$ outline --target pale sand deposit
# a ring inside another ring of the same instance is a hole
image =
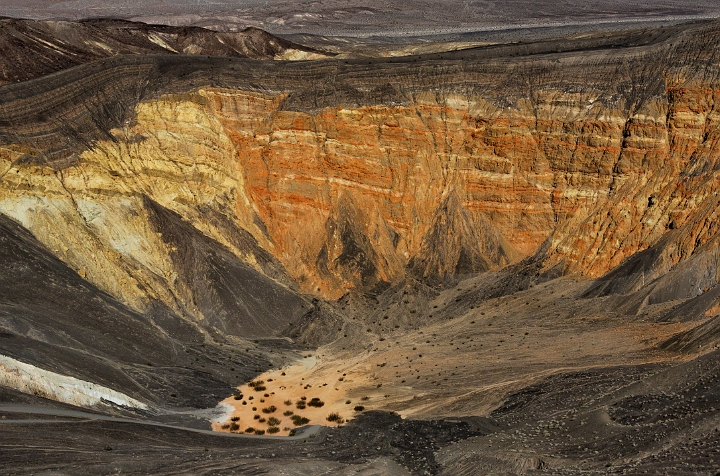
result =
[[[243,395],[239,400],[233,395],[221,403],[233,407],[234,411],[225,415],[221,420],[212,421],[213,431],[232,431],[232,417],[238,417],[236,432],[246,432],[250,428],[268,433],[270,416],[281,421],[275,425],[279,430],[273,436],[287,436],[293,428],[307,424],[316,424],[328,426],[336,426],[351,420],[360,412],[383,407],[392,401],[408,399],[407,392],[402,389],[381,388],[373,382],[373,374],[367,371],[367,356],[363,355],[340,362],[336,360],[326,362],[317,354],[308,352],[300,363],[262,374],[255,380],[239,387],[236,395]],[[295,415],[306,418],[310,421],[296,425],[292,420]],[[338,414],[342,420],[330,421],[326,418],[333,413]],[[312,406],[311,402],[315,397],[322,402],[322,407]],[[298,402],[305,402],[305,408],[298,408]],[[363,410],[354,410],[361,405]],[[255,382],[263,382],[256,387]],[[284,415],[287,411],[293,414]]]

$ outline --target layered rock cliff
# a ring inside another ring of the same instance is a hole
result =
[[[236,60],[118,59],[105,64],[92,83],[84,79],[80,70],[26,84],[24,90],[4,88],[1,211],[19,221],[83,276],[142,311],[154,300],[201,320],[212,314],[197,297],[204,292],[184,270],[195,265],[166,259],[184,244],[157,227],[158,216],[173,216],[279,286],[335,299],[351,289],[372,290],[403,279],[408,274],[433,283],[454,275],[490,271],[533,255],[547,269],[599,278],[642,250],[653,249],[654,261],[642,260],[643,271],[633,269],[621,292],[635,291],[696,252],[715,235],[714,197],[718,120],[714,104],[719,92],[716,24],[677,27],[649,37],[645,46],[574,51],[571,43],[552,46],[568,53],[538,52],[515,60],[508,49],[499,58],[482,49],[422,59],[410,58],[366,64],[359,61],[270,66]],[[93,118],[113,106],[118,112],[101,122]],[[68,100],[81,92],[81,104]]]

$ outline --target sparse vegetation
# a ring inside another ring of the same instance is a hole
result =
[[[240,417],[238,416],[233,416],[231,419],[232,422],[236,422],[240,420]]]
[[[284,404],[287,406],[291,406],[292,404],[292,400],[288,400],[290,399],[286,400],[285,399]]]
[[[239,430],[240,428],[238,424],[234,422],[232,423],[231,423],[229,428],[231,432],[234,432]]]
[[[277,427],[270,427],[267,429],[267,433],[272,434],[278,433],[281,430]]]
[[[282,421],[274,417],[270,417],[267,422],[269,426],[278,426],[281,422]]]
[[[331,412],[326,418],[326,420],[330,422],[335,422],[339,424],[343,423],[344,419],[337,413],[335,412]]]
[[[324,406],[324,402],[318,398],[317,397],[313,397],[307,404],[309,406],[320,408],[320,407]]]
[[[256,380],[258,381],[253,381],[248,384],[248,386],[258,392],[264,391],[267,389],[264,385],[265,382],[261,380]]]
[[[252,427],[249,427],[245,429],[245,433],[254,433],[255,431],[256,430]]]
[[[310,422],[309,418],[298,416],[300,415],[293,415],[291,418],[292,423],[293,421],[294,426],[301,426],[306,424]]]
[[[360,412],[364,411],[365,407],[361,405],[357,405],[354,407],[354,411],[359,412]]]
[[[262,412],[268,414],[273,413],[278,409],[273,405],[268,406],[270,407],[264,408],[263,407]]]
[[[265,430],[255,430],[255,435],[263,435],[265,434]]]
[[[284,414],[282,415],[286,416],[290,416],[294,414],[294,412],[290,410],[288,410],[282,413]]]

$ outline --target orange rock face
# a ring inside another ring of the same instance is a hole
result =
[[[347,108],[326,109],[315,115],[278,109],[282,98],[223,91],[206,91],[213,100],[212,105],[236,147],[248,194],[275,245],[279,245],[278,257],[309,290],[338,294],[362,281],[338,276],[329,280],[317,268],[317,257],[337,247],[328,246],[328,224],[342,196],[363,214],[354,224],[368,239],[377,256],[371,260],[382,280],[391,281],[400,277],[407,262],[419,252],[442,202],[450,193],[458,195],[461,205],[474,225],[483,220],[508,243],[506,258],[490,261],[494,267],[535,251],[551,234],[559,224],[577,216],[581,209],[588,210],[599,198],[607,195],[622,143],[624,121],[616,112],[593,108],[587,98],[548,94],[535,118],[528,104],[504,111],[481,101],[458,97],[418,97],[412,106]]]
[[[397,106],[329,107],[313,112],[285,110],[284,95],[214,88],[142,102],[137,123],[116,136],[119,145],[100,144],[62,174],[68,191],[106,197],[146,195],[189,220],[201,231],[233,249],[230,236],[208,220],[204,211],[208,206],[248,232],[283,265],[304,291],[335,299],[351,289],[369,289],[399,280],[408,272],[425,279],[498,268],[535,253],[547,242],[546,266],[594,277],[602,276],[630,256],[653,245],[670,231],[674,242],[663,251],[662,264],[646,276],[651,279],[687,257],[714,235],[717,147],[720,119],[714,106],[720,90],[696,84],[668,84],[664,97],[653,99],[631,114],[592,94],[543,89],[509,107],[500,107],[475,96],[418,93]],[[91,190],[82,184],[89,172],[96,183]],[[11,201],[24,194],[15,187]]]
[[[355,224],[378,254],[372,260],[383,280],[399,278],[409,260],[418,254],[444,199],[455,193],[476,227],[483,220],[509,243],[511,260],[534,253],[544,241],[551,237],[550,264],[563,261],[568,270],[598,277],[621,263],[623,259],[655,243],[668,229],[681,227],[715,186],[706,176],[687,178],[688,168],[701,157],[713,161],[718,117],[712,105],[720,92],[707,88],[667,88],[667,101],[653,100],[630,118],[617,109],[608,109],[586,95],[545,91],[511,109],[499,109],[477,98],[421,96],[410,106],[325,109],[315,115],[278,109],[282,98],[208,90],[214,108],[238,150],[248,194],[274,242],[282,249],[278,256],[299,280],[332,295],[363,281],[331,273],[336,279],[321,279],[316,258],[329,250],[327,225],[343,196],[360,211]],[[496,266],[508,263],[503,259],[492,262]]]

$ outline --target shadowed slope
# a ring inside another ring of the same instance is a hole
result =
[[[151,224],[172,251],[170,256],[181,278],[185,282],[188,293],[183,300],[186,307],[196,307],[204,317],[202,324],[222,334],[246,337],[259,337],[276,336],[289,325],[303,315],[308,304],[294,292],[282,286],[243,262],[217,242],[205,236],[180,216],[145,197],[145,206],[149,213]]]
[[[234,374],[243,374],[242,379],[251,378],[256,367],[268,365],[255,353],[246,353],[240,358],[213,344],[204,344],[205,336],[196,326],[158,305],[155,311],[145,316],[131,310],[83,279],[54,256],[23,228],[5,216],[0,214],[0,345],[2,354],[47,370],[104,385],[144,401],[184,405],[215,406],[218,397],[230,392]],[[230,371],[228,364],[239,367],[237,372]]]
[[[509,264],[516,259],[517,253],[498,231],[484,219],[473,220],[468,212],[462,205],[456,193],[452,192],[444,201],[436,212],[434,222],[423,241],[420,251],[409,263],[410,273],[420,279],[432,282],[440,281],[446,277],[467,275],[483,272]]]

